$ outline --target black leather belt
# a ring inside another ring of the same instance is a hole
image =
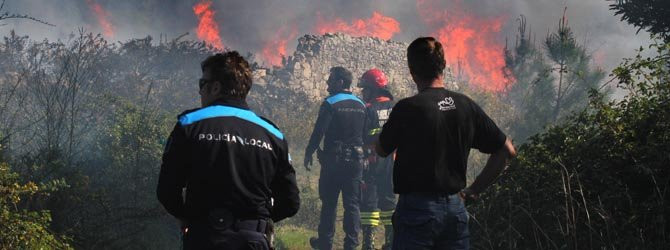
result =
[[[247,219],[235,218],[232,213],[224,209],[216,209],[210,211],[208,217],[208,223],[211,228],[215,230],[228,230],[230,229],[235,231],[242,230],[252,231],[259,232],[264,234],[268,231],[268,226],[272,227],[270,219]]]
[[[263,219],[255,219],[251,220],[239,220],[234,223],[233,228],[234,231],[243,230],[254,231],[259,232],[265,234],[268,226],[268,221]]]

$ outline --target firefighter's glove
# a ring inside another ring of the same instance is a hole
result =
[[[311,171],[311,166],[313,163],[313,161],[312,154],[305,154],[304,161],[304,165],[307,171]]]

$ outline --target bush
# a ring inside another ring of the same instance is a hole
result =
[[[670,160],[670,76],[668,64],[670,60],[670,44],[654,44],[658,56],[651,58],[638,57],[627,60],[612,73],[630,93],[621,101],[605,102],[599,93],[591,91],[591,103],[586,110],[567,118],[565,122],[531,138],[528,142],[520,147],[518,158],[512,162],[508,173],[486,193],[482,195],[482,199],[471,208],[476,246],[483,248],[543,249],[547,248],[590,249],[667,249],[670,245],[670,225],[666,219],[670,214],[667,205],[670,200],[667,192],[670,187],[670,170],[667,165]]]
[[[49,195],[49,192],[65,185],[63,181],[55,181],[41,185],[31,182],[20,184],[18,175],[10,170],[9,164],[2,162],[0,165],[0,249],[72,249],[69,244],[69,239],[53,233],[48,229],[51,221],[51,215],[49,211],[45,210],[34,211],[25,209],[20,209],[19,204],[25,200],[36,199],[40,196]]]

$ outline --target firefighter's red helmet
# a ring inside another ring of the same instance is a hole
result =
[[[371,87],[382,88],[386,88],[388,83],[387,79],[385,75],[381,70],[374,68],[365,72],[362,76],[358,85],[358,86],[362,88]]]

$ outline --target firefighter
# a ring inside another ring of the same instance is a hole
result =
[[[385,242],[382,249],[390,249],[392,241],[392,234],[393,230],[391,218],[396,205],[396,198],[392,188],[392,177],[393,161],[392,157],[379,157],[371,150],[374,150],[374,142],[381,131],[381,128],[388,118],[393,106],[393,97],[388,88],[388,82],[385,75],[381,70],[374,68],[365,72],[362,76],[359,82],[358,87],[362,88],[363,99],[366,103],[368,114],[368,130],[365,138],[369,164],[363,175],[364,184],[362,190],[363,194],[361,204],[361,222],[363,234],[363,240],[362,245],[364,250],[374,249],[374,235],[375,227],[383,224],[385,233]]]
[[[183,243],[184,249],[271,249],[273,223],[296,214],[299,207],[299,195],[294,170],[291,164],[285,137],[274,124],[250,110],[245,100],[252,83],[251,71],[246,60],[234,51],[208,57],[201,65],[203,75],[199,82],[202,108],[187,111],[178,116],[178,120],[168,140],[163,156],[157,190],[158,199],[168,212],[182,222]]]
[[[366,115],[365,103],[352,94],[349,88],[352,82],[352,75],[350,71],[342,67],[332,67],[327,82],[329,95],[321,105],[314,129],[305,152],[304,165],[309,171],[312,164],[312,155],[316,150],[321,169],[319,184],[319,195],[322,205],[318,230],[318,238],[310,238],[310,245],[317,249],[332,249],[338,198],[341,191],[344,210],[343,229],[345,233],[344,244],[344,249],[354,249],[359,245],[358,236],[360,229],[360,218],[359,203],[361,194],[362,174],[364,166],[363,137]],[[319,149],[319,145],[323,137],[323,150]]]

